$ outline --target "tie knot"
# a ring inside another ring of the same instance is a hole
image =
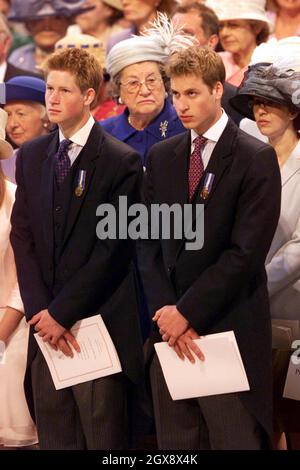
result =
[[[66,152],[68,148],[72,143],[73,142],[68,139],[65,139],[61,141],[59,146],[58,153],[62,153]]]
[[[196,137],[193,141],[193,142],[195,145],[195,149],[199,149],[204,145],[207,140],[204,136],[199,135],[199,136]]]

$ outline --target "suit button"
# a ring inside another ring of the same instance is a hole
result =
[[[62,208],[63,207],[59,205],[55,207],[55,211],[58,212],[60,212]]]
[[[56,229],[60,229],[61,226],[60,223],[55,223],[55,227]]]
[[[168,269],[168,271],[170,274],[173,268],[172,266],[168,266],[167,271]]]

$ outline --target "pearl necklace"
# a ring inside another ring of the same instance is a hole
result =
[[[144,129],[144,127],[139,129],[135,126],[133,124],[131,120],[131,118],[129,114],[128,117],[128,123],[134,128],[139,131],[143,131]]]

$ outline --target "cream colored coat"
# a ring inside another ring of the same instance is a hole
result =
[[[0,209],[0,308],[5,308],[6,306],[10,306],[18,310],[23,311],[23,306],[18,287],[14,257],[12,248],[9,240],[10,228],[11,230],[10,222],[10,218],[15,196],[15,192],[16,186],[12,183],[6,180],[6,189],[4,201]]]
[[[282,184],[282,192],[281,213],[278,226],[269,252],[267,257],[266,266],[272,318],[285,319],[296,319],[300,320],[300,141],[281,170]]]

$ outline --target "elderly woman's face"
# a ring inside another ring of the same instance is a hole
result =
[[[219,34],[221,43],[224,50],[234,54],[238,53],[243,54],[243,53],[247,54],[256,47],[256,36],[247,20],[231,20],[229,21],[224,21],[220,22],[220,27]]]
[[[253,113],[258,127],[261,133],[270,139],[275,139],[282,136],[284,134],[288,127],[293,126],[293,120],[296,116],[295,113],[291,113],[291,112],[287,106],[282,105],[268,101],[258,98],[254,98],[253,103]]]
[[[8,115],[8,119],[6,129],[7,134],[10,138],[18,147],[27,141],[35,137],[37,137],[45,133],[47,129],[43,126],[42,111],[42,107],[36,103],[25,101],[16,101],[14,102],[9,102],[4,108]]]
[[[156,11],[160,3],[160,0],[121,0],[123,8],[123,12],[125,19],[135,24],[140,22],[147,21]]]
[[[123,102],[128,108],[130,114],[143,116],[159,114],[164,105],[165,93],[165,87],[160,72],[158,63],[149,61],[146,61],[125,67],[121,73],[120,96]]]

